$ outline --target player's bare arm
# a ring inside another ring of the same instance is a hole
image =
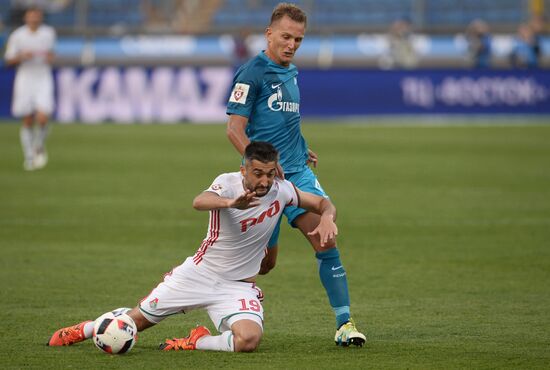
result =
[[[229,118],[226,131],[227,136],[230,141],[238,152],[243,155],[246,147],[250,142],[245,130],[248,122],[248,118],[243,116],[232,114]]]
[[[238,152],[243,155],[246,147],[250,142],[245,130],[248,123],[248,118],[243,116],[232,114],[228,121],[226,132],[228,138]],[[277,162],[276,166],[277,170],[277,177],[284,179],[284,171],[281,165]]]
[[[265,256],[262,261],[260,271],[259,270],[259,275],[264,275],[266,274],[275,267],[277,259],[278,251],[278,246],[273,246],[275,247],[268,248]]]
[[[23,62],[32,58],[33,58],[33,53],[29,51],[23,51],[19,53],[13,58],[10,58],[6,60],[6,64],[11,66],[15,66]]]
[[[335,223],[336,217],[336,209],[330,200],[313,194],[301,191],[297,188],[297,192],[299,197],[299,206],[321,216],[318,226],[312,231],[307,234],[311,236],[318,235],[320,239],[320,244],[323,248],[329,241],[333,241],[338,233],[337,227]]]
[[[246,209],[258,206],[260,203],[259,199],[256,197],[256,193],[247,189],[238,197],[233,199],[222,197],[215,193],[210,191],[206,191],[198,195],[193,202],[193,207],[197,210],[203,210],[207,211],[216,209],[229,208]]]

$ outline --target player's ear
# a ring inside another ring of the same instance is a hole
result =
[[[246,170],[244,165],[241,165],[240,167],[240,171],[242,176],[245,177],[246,173]]]

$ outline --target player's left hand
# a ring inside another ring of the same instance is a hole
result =
[[[253,192],[246,188],[244,193],[238,197],[230,201],[229,208],[236,208],[242,210],[258,206],[260,203],[260,199],[256,196],[256,192]]]
[[[309,157],[307,161],[307,164],[312,164],[314,168],[316,168],[318,161],[318,157],[316,153],[309,149],[308,148],[308,153]]]
[[[336,225],[331,218],[325,217],[321,217],[319,225],[312,231],[307,234],[311,236],[319,235],[320,241],[320,246],[325,247],[329,241],[334,240],[338,233],[338,229]]]

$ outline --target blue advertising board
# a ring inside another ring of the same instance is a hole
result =
[[[360,70],[333,70],[303,70],[300,75],[301,100],[301,112],[304,116],[392,114],[550,114],[550,71],[544,70],[428,70],[400,71]]]
[[[369,69],[302,69],[298,77],[301,93],[300,111],[303,117],[321,118],[354,116],[404,114],[550,114],[550,70],[397,70],[385,71]],[[113,122],[225,122],[225,108],[234,70],[229,67],[134,67],[65,67],[55,70],[56,96],[57,104],[55,118],[61,122],[73,122],[96,123],[108,121]],[[0,119],[9,119],[14,70],[3,67],[0,71]]]

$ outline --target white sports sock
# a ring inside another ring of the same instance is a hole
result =
[[[20,132],[20,139],[24,156],[26,161],[32,161],[34,154],[33,142],[34,138],[34,132],[32,128],[21,127]]]
[[[43,126],[39,126],[36,135],[36,148],[39,152],[44,150],[46,138],[49,132],[49,128],[48,124]]]
[[[210,350],[221,351],[234,352],[233,334],[232,331],[228,330],[217,336],[205,336],[199,339],[196,344],[196,349],[203,350]]]
[[[83,330],[85,338],[88,339],[92,337],[94,326],[95,322],[93,321],[86,323]]]

